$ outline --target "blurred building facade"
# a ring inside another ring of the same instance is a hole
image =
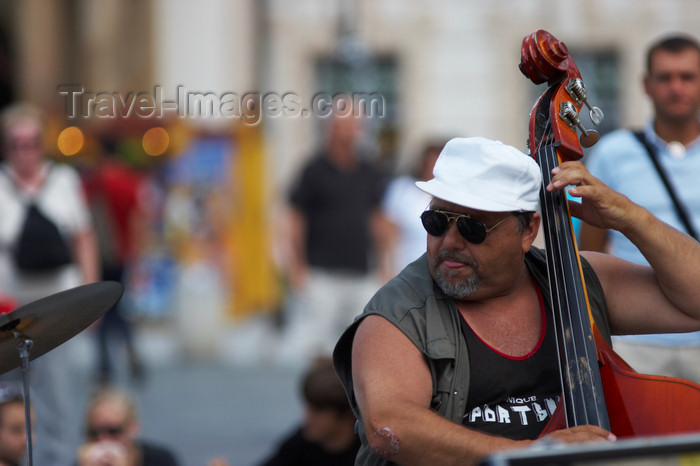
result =
[[[405,2],[400,0],[198,0],[0,0],[0,106],[12,100],[29,100],[65,118],[67,101],[59,86],[76,86],[88,93],[106,93],[123,99],[131,93],[159,94],[161,101],[175,102],[180,92],[212,97],[214,107],[224,98],[238,100],[238,117],[204,117],[176,108],[169,113],[168,125],[186,136],[171,133],[171,143],[198,134],[228,135],[239,160],[234,172],[247,191],[217,193],[217,203],[234,195],[243,200],[237,212],[247,212],[247,231],[233,225],[238,234],[234,259],[242,260],[240,251],[254,238],[257,250],[269,250],[276,256],[274,235],[254,235],[257,228],[269,228],[292,178],[320,141],[320,120],[305,114],[316,97],[346,91],[382,96],[382,105],[370,120],[368,145],[377,146],[377,135],[392,134],[390,150],[398,167],[409,166],[426,138],[481,135],[525,148],[528,112],[543,89],[534,87],[518,70],[522,37],[544,28],[566,43],[587,82],[593,103],[607,112],[603,132],[618,126],[641,126],[651,114],[641,84],[646,45],[667,32],[700,32],[700,3],[694,0],[593,0],[589,1],[527,0]],[[292,99],[294,110],[290,115],[263,108],[245,118],[246,95],[259,108],[268,95]],[[65,119],[64,124],[89,127],[110,119]],[[239,305],[255,310],[275,304],[252,298]],[[259,277],[247,275],[239,287],[263,286]],[[275,282],[274,270],[265,267],[263,284]],[[245,204],[252,196],[255,204]]]
[[[640,83],[644,48],[657,37],[672,30],[693,33],[700,30],[700,7],[695,0],[598,0],[583,2],[544,0],[502,0],[491,2],[440,0],[428,3],[391,0],[298,0],[204,0],[196,3],[183,0],[22,0],[0,0],[0,36],[11,59],[4,59],[3,80],[9,80],[14,97],[27,99],[60,109],[64,103],[55,88],[62,84],[79,84],[90,90],[124,93],[147,91],[160,84],[165,97],[173,97],[179,85],[191,91],[244,94],[248,92],[296,93],[305,105],[319,92],[334,92],[339,89],[324,89],[321,63],[340,54],[349,46],[370,62],[388,64],[367,92],[383,89],[391,97],[387,111],[402,135],[401,154],[407,154],[424,137],[435,134],[481,134],[521,146],[526,129],[525,118],[537,94],[517,70],[521,38],[538,29],[546,29],[565,42],[578,62],[593,63],[603,56],[602,75],[585,76],[594,94],[599,80],[613,79],[612,111],[619,125],[641,124],[649,114]],[[312,118],[297,117],[263,118],[275,182],[286,183],[318,140],[318,123]]]

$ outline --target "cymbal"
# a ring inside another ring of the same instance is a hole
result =
[[[30,352],[30,359],[35,359],[63,343],[82,331],[106,313],[119,299],[123,292],[123,287],[120,283],[112,281],[103,281],[77,287],[51,295],[21,306],[9,313],[0,315],[0,375],[21,365],[14,330],[32,339],[33,343]]]

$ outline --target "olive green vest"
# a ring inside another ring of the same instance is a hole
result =
[[[336,369],[345,389],[352,408],[359,421],[358,426],[362,445],[356,461],[357,465],[383,465],[392,463],[373,454],[367,443],[367,437],[354,394],[351,367],[351,352],[354,336],[360,322],[368,315],[380,315],[388,320],[403,332],[424,355],[431,373],[433,390],[431,408],[444,417],[460,425],[466,409],[469,386],[469,359],[466,344],[461,334],[458,312],[454,300],[445,296],[435,284],[429,272],[425,253],[379,290],[366,306],[364,311],[342,335],[334,351],[334,361]],[[582,258],[582,266],[591,310],[599,331],[610,345],[610,330],[603,290],[590,264]],[[533,247],[525,256],[526,265],[540,287],[544,301],[551,304],[544,251]]]

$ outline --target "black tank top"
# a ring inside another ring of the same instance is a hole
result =
[[[556,344],[551,312],[545,307],[540,290],[536,287],[542,314],[542,327],[539,341],[531,353],[521,357],[512,357],[499,352],[484,342],[477,336],[464,319],[460,319],[462,330],[468,348],[471,372],[467,407],[463,420],[463,425],[484,432],[517,440],[537,438],[552,415],[560,398],[561,386]]]

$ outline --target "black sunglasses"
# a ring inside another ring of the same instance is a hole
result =
[[[41,148],[42,143],[41,139],[38,135],[37,137],[12,139],[8,140],[8,146],[9,150],[14,151],[22,150],[22,151],[38,149]]]
[[[513,215],[512,214],[504,218],[488,229],[484,223],[465,214],[461,214],[447,211],[430,209],[425,211],[421,215],[421,220],[424,227],[428,234],[437,237],[442,236],[447,230],[452,220],[456,221],[457,227],[459,232],[465,239],[471,243],[476,244],[482,243],[485,239],[487,234]]]
[[[97,439],[102,436],[106,436],[113,437],[121,435],[126,431],[125,426],[120,425],[118,426],[99,426],[91,427],[87,429],[87,434],[88,438],[93,439]]]

